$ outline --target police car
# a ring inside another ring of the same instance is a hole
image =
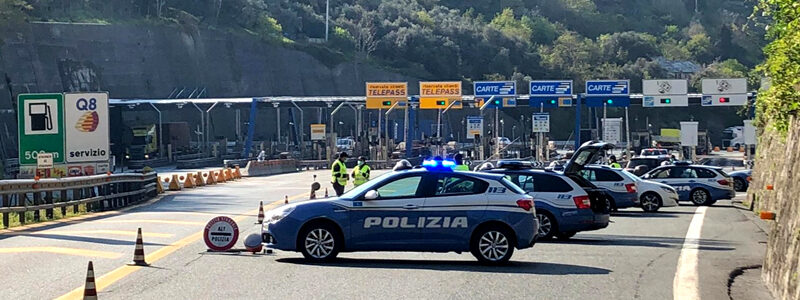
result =
[[[623,169],[617,169],[602,165],[592,165],[584,168],[578,172],[581,176],[590,181],[597,186],[605,189],[613,201],[609,203],[613,210],[624,208],[639,206],[639,199],[637,191],[637,186],[635,181],[622,173]]]
[[[692,165],[686,162],[676,162],[674,165],[662,166],[651,171],[642,176],[642,178],[672,186],[677,192],[680,201],[690,201],[696,205],[712,205],[717,201],[723,199],[732,199],[735,195],[732,178],[720,168],[697,165]]]
[[[603,151],[613,148],[612,144],[588,142],[581,147],[565,165],[564,173],[540,170],[533,170],[527,163],[515,161],[498,161],[498,167],[484,172],[503,174],[533,197],[540,225],[539,233],[539,239],[544,240],[554,237],[564,240],[573,237],[577,232],[601,229],[607,227],[609,223],[609,208],[610,197],[603,189],[598,187],[579,175],[580,171],[588,164],[594,161],[601,156]]]
[[[432,160],[423,162],[423,167],[412,168],[408,161],[401,161],[392,171],[355,188],[339,197],[288,205],[269,211],[262,229],[262,239],[267,247],[289,251],[300,251],[307,260],[326,261],[335,258],[339,252],[372,251],[470,252],[480,261],[486,263],[501,263],[509,260],[515,250],[532,247],[536,239],[538,223],[532,197],[500,175],[463,171],[453,171],[454,164],[450,161]]]

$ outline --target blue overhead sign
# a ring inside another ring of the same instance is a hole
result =
[[[629,87],[629,80],[595,80],[586,82],[586,104],[590,107],[601,107],[605,106],[620,107],[625,107],[630,106]]]
[[[572,88],[573,82],[570,80],[558,80],[554,81],[530,81],[529,93],[531,97],[550,97],[567,96],[571,97],[572,93],[573,93]]]
[[[593,96],[625,96],[629,95],[629,80],[596,80],[592,81],[586,81],[586,95],[590,97]]]
[[[514,81],[507,81],[503,82],[499,81],[487,81],[485,82],[474,82],[474,95],[477,97],[504,96],[516,96],[516,87]]]

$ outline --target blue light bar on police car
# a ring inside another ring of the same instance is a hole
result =
[[[453,169],[456,165],[454,161],[448,160],[425,160],[422,162],[422,166],[428,168],[436,168]]]

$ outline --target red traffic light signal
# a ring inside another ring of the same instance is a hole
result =
[[[720,97],[719,100],[720,103],[728,103],[730,102],[730,98],[726,97]]]

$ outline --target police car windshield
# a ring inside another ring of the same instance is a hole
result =
[[[363,193],[367,191],[373,187],[375,182],[379,182],[384,177],[393,172],[388,172],[376,177],[370,179],[370,181],[366,183],[352,189],[344,193],[340,198],[347,198],[354,199],[358,195]]]

